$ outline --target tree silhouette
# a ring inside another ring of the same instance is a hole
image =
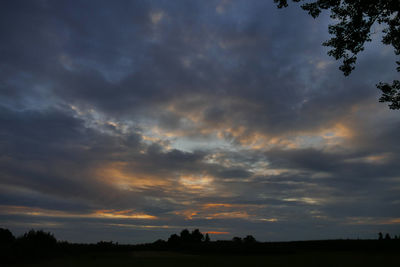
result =
[[[383,240],[383,236],[382,232],[379,232],[378,235],[378,240]]]
[[[0,246],[7,246],[11,244],[15,241],[15,238],[13,234],[7,229],[0,228]]]
[[[204,235],[198,230],[200,229],[196,229],[192,231],[191,236],[192,242],[194,242],[198,243],[203,241],[204,239]]]
[[[386,233],[385,238],[385,240],[390,240],[391,238],[389,234],[390,233]]]
[[[192,237],[189,231],[190,230],[185,229],[183,230],[182,230],[180,234],[180,238],[182,242],[188,243],[192,241]]]
[[[167,242],[168,242],[169,245],[174,246],[178,245],[180,242],[180,237],[176,234],[172,234],[169,238]]]
[[[345,76],[349,75],[355,67],[358,53],[364,50],[364,43],[371,41],[371,27],[376,23],[384,25],[382,32],[383,36],[382,43],[393,46],[396,56],[400,55],[400,0],[365,0],[355,1],[347,0],[343,1],[337,0],[316,0],[312,1],[298,0],[291,0],[294,2],[306,2],[301,5],[301,8],[308,12],[314,18],[318,17],[323,10],[330,10],[330,17],[335,20],[336,24],[330,25],[328,29],[330,34],[335,35],[331,39],[323,43],[323,45],[333,48],[327,53],[337,60],[342,59],[344,63],[339,67]],[[395,80],[391,83],[380,83],[376,86],[383,92],[379,102],[389,102],[389,109],[400,109],[400,80]],[[273,0],[278,4],[278,8],[287,7],[288,5],[287,0]],[[396,61],[398,66],[396,71],[400,72],[400,61]]]
[[[32,247],[50,248],[56,246],[57,242],[56,238],[50,233],[45,232],[41,230],[37,231],[33,230],[31,230],[27,233],[25,233],[22,237],[18,238],[18,241],[23,244]]]
[[[233,237],[232,241],[236,243],[241,243],[242,242],[242,238],[240,237]]]
[[[206,233],[204,242],[210,242],[210,238],[208,234],[209,233]]]
[[[256,241],[256,239],[251,235],[247,235],[244,239],[243,237],[243,242],[248,244],[253,243],[257,242]]]
[[[185,230],[182,230],[179,236],[176,234],[171,235],[168,240],[168,244],[171,245],[177,245],[193,243],[200,243],[204,241],[204,235],[200,232],[199,228],[194,230],[190,233],[188,229],[183,229]],[[206,238],[207,243],[210,240],[207,233]],[[207,242],[207,238],[208,236],[208,240]]]

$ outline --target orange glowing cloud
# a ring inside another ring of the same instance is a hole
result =
[[[230,232],[218,231],[210,231],[206,232],[207,234],[220,235],[225,235],[230,234]]]
[[[209,107],[208,102],[209,100],[200,95],[196,95],[186,99],[184,98],[177,101],[170,102],[164,106],[164,111],[172,114],[180,118],[181,126],[174,129],[165,129],[159,126],[148,126],[149,136],[156,137],[156,139],[172,139],[182,137],[189,137],[202,135],[217,140],[230,142],[233,138],[236,143],[230,145],[238,145],[247,149],[258,150],[266,150],[274,148],[287,149],[295,149],[312,147],[329,148],[341,144],[354,137],[356,133],[352,126],[352,122],[349,122],[347,118],[338,118],[332,121],[328,121],[312,128],[304,129],[292,129],[286,132],[272,133],[267,130],[236,123],[238,122],[229,118],[219,121],[209,120],[206,115]],[[233,107],[242,108],[256,112],[260,109],[252,102],[247,102],[242,99],[228,98],[230,99],[220,101],[219,105],[229,109]]]
[[[251,209],[263,207],[266,205],[260,204],[240,204],[234,203],[236,204],[228,203],[207,203],[201,205],[202,209],[244,209],[248,210]]]
[[[256,215],[258,209],[263,208],[265,205],[247,204],[240,204],[218,203],[205,203],[207,204],[197,205],[197,209],[191,209],[173,212],[177,215],[182,216],[187,220],[202,219],[210,220],[219,219],[240,219],[253,221],[276,222],[279,220],[276,218],[263,218]]]
[[[132,210],[123,210],[119,211],[115,210],[97,210],[99,211],[95,211],[92,215],[94,217],[104,218],[121,219],[149,219],[153,220],[158,218],[155,216],[143,213],[136,213]]]
[[[210,215],[205,217],[205,219],[209,220],[216,219],[236,219],[234,218],[241,219],[248,219],[252,216],[245,211],[231,211],[227,212],[223,212],[210,214]]]
[[[128,170],[128,163],[124,162],[115,162],[99,167],[95,172],[96,177],[105,183],[110,184],[118,188],[123,190],[127,190],[131,191],[147,189],[157,187],[162,187],[167,188],[172,187],[171,182],[167,179],[155,176],[148,175],[139,173],[133,173],[133,171]]]
[[[98,218],[121,219],[134,219],[153,220],[158,219],[158,217],[151,215],[139,212],[134,212],[134,210],[96,210],[90,213],[77,213],[45,209],[32,207],[20,206],[0,206],[1,210],[0,214],[22,215],[29,216],[48,217],[71,218]]]
[[[127,224],[112,223],[106,225],[112,226],[129,228],[140,229],[145,229],[149,230],[156,229],[180,229],[185,228],[185,226],[181,226],[165,225],[151,225],[133,224]]]
[[[327,148],[335,146],[344,142],[354,137],[355,133],[351,126],[351,123],[342,118],[332,121],[328,121],[325,125],[308,129],[294,130],[277,134],[244,125],[238,125],[236,121],[228,119],[216,122],[210,122],[205,115],[207,111],[208,106],[202,96],[194,96],[193,99],[182,99],[178,102],[169,103],[164,107],[165,111],[175,115],[180,118],[182,125],[173,129],[165,129],[159,126],[148,126],[148,134],[149,138],[143,137],[151,141],[169,139],[173,139],[181,137],[204,136],[221,142],[235,140],[234,145],[238,145],[247,149],[258,150],[266,150],[274,148],[287,149],[295,149],[312,147]],[[255,111],[259,109],[253,103],[247,103],[242,99],[228,99],[230,100],[219,104],[228,107],[236,106],[249,108]],[[187,101],[194,102],[194,105],[189,105]]]
[[[365,163],[374,164],[383,164],[387,162],[391,158],[391,154],[389,153],[383,153],[381,154],[376,154],[363,157],[354,158],[346,160],[346,162],[352,163],[353,162]]]
[[[210,176],[206,175],[182,175],[179,180],[179,183],[185,187],[186,188],[192,190],[211,191],[215,188],[212,185],[214,178]]]
[[[177,211],[173,212],[175,215],[182,216],[187,220],[191,220],[195,218],[198,214],[198,212],[191,210],[183,210],[181,211]]]
[[[320,147],[333,146],[352,138],[355,134],[353,130],[346,124],[341,122],[337,122],[322,129],[315,129],[298,131],[280,134],[279,136],[272,135],[268,133],[249,129],[243,126],[235,127],[229,127],[229,125],[225,128],[218,129],[218,138],[223,139],[228,137],[233,138],[242,146],[254,150],[267,150],[272,148],[291,149],[296,149],[310,147]]]
[[[8,205],[0,205],[0,214],[18,215],[31,216],[55,217],[59,217],[63,218],[68,217],[79,217],[84,216],[81,214],[72,214],[67,212],[61,211],[44,209],[40,208],[22,206]]]

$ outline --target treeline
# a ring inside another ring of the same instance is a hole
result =
[[[231,240],[222,240],[212,241],[207,233],[203,234],[197,228],[191,232],[186,229],[177,234],[173,234],[166,240],[160,239],[152,243],[133,245],[123,245],[116,242],[108,241],[101,241],[95,244],[83,244],[71,243],[64,241],[59,241],[49,232],[31,230],[19,237],[15,237],[9,230],[0,228],[0,264],[24,261],[32,261],[56,257],[67,256],[78,256],[82,254],[87,255],[91,253],[108,252],[114,253],[146,250],[161,251],[176,251],[186,253],[234,253],[251,254],[255,253],[270,254],[293,253],[310,250],[341,251],[374,251],[395,250],[400,252],[400,239],[397,235],[392,238],[389,234],[378,233],[378,239],[372,240],[332,240],[310,241],[280,242],[258,242],[253,236],[249,235],[242,237],[235,237]]]
[[[134,249],[134,245],[123,245],[110,241],[103,241],[93,244],[86,244],[72,243],[65,241],[58,241],[52,233],[39,230],[32,230],[18,237],[16,237],[7,229],[0,228],[0,266],[4,263],[24,262],[25,261],[30,262],[45,259],[47,259],[64,256],[78,256],[82,254],[102,252],[116,252],[131,251]]]
[[[263,243],[257,241],[253,236],[249,235],[243,238],[239,237],[235,237],[231,240],[223,240],[211,241],[208,233],[203,234],[197,228],[191,232],[185,228],[178,234],[173,234],[166,240],[159,239],[153,243],[143,244],[134,246],[136,250],[146,250],[169,251],[175,251],[187,253],[245,253],[256,252],[258,246]]]
[[[381,240],[391,240],[392,238],[388,232],[387,234],[386,232],[385,237],[382,232],[379,232],[378,235],[378,239]],[[396,239],[400,239],[400,236],[396,235],[395,235],[393,239],[398,240]]]
[[[173,234],[166,240],[160,239],[153,243],[144,244],[134,246],[138,250],[170,250],[191,253],[210,253],[259,254],[270,254],[293,253],[300,251],[312,250],[339,251],[366,251],[395,250],[400,251],[400,240],[398,236],[391,238],[389,234],[384,235],[381,233],[378,234],[378,239],[372,240],[353,240],[349,239],[331,240],[305,241],[277,242],[259,242],[251,234],[244,237],[234,237],[230,240],[223,240],[211,241],[207,233],[204,235],[197,229],[190,232],[186,229],[179,234]]]
[[[187,229],[183,229],[179,234],[172,234],[166,241],[161,239],[157,240],[156,242],[152,243],[137,245],[136,248],[142,250],[170,250],[186,252],[201,252],[205,251],[209,252],[214,251],[227,251],[234,250],[249,251],[254,248],[257,244],[260,244],[253,236],[249,235],[243,238],[239,237],[235,237],[231,240],[223,240],[211,241],[208,233],[202,234],[199,229],[196,229],[191,232]]]

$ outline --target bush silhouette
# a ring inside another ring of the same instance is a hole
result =
[[[23,236],[18,238],[17,242],[24,247],[28,247],[34,249],[40,249],[38,248],[45,249],[53,248],[57,245],[57,241],[55,237],[50,233],[45,232],[41,230],[37,231],[33,230],[28,231],[30,232],[24,234]]]

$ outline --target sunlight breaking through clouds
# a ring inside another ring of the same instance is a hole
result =
[[[32,216],[45,217],[68,218],[98,218],[121,219],[137,219],[152,220],[159,219],[155,216],[151,215],[133,211],[135,210],[96,210],[90,213],[72,213],[64,211],[43,209],[39,208],[30,207],[22,206],[1,206],[2,210],[1,214],[18,215]]]

